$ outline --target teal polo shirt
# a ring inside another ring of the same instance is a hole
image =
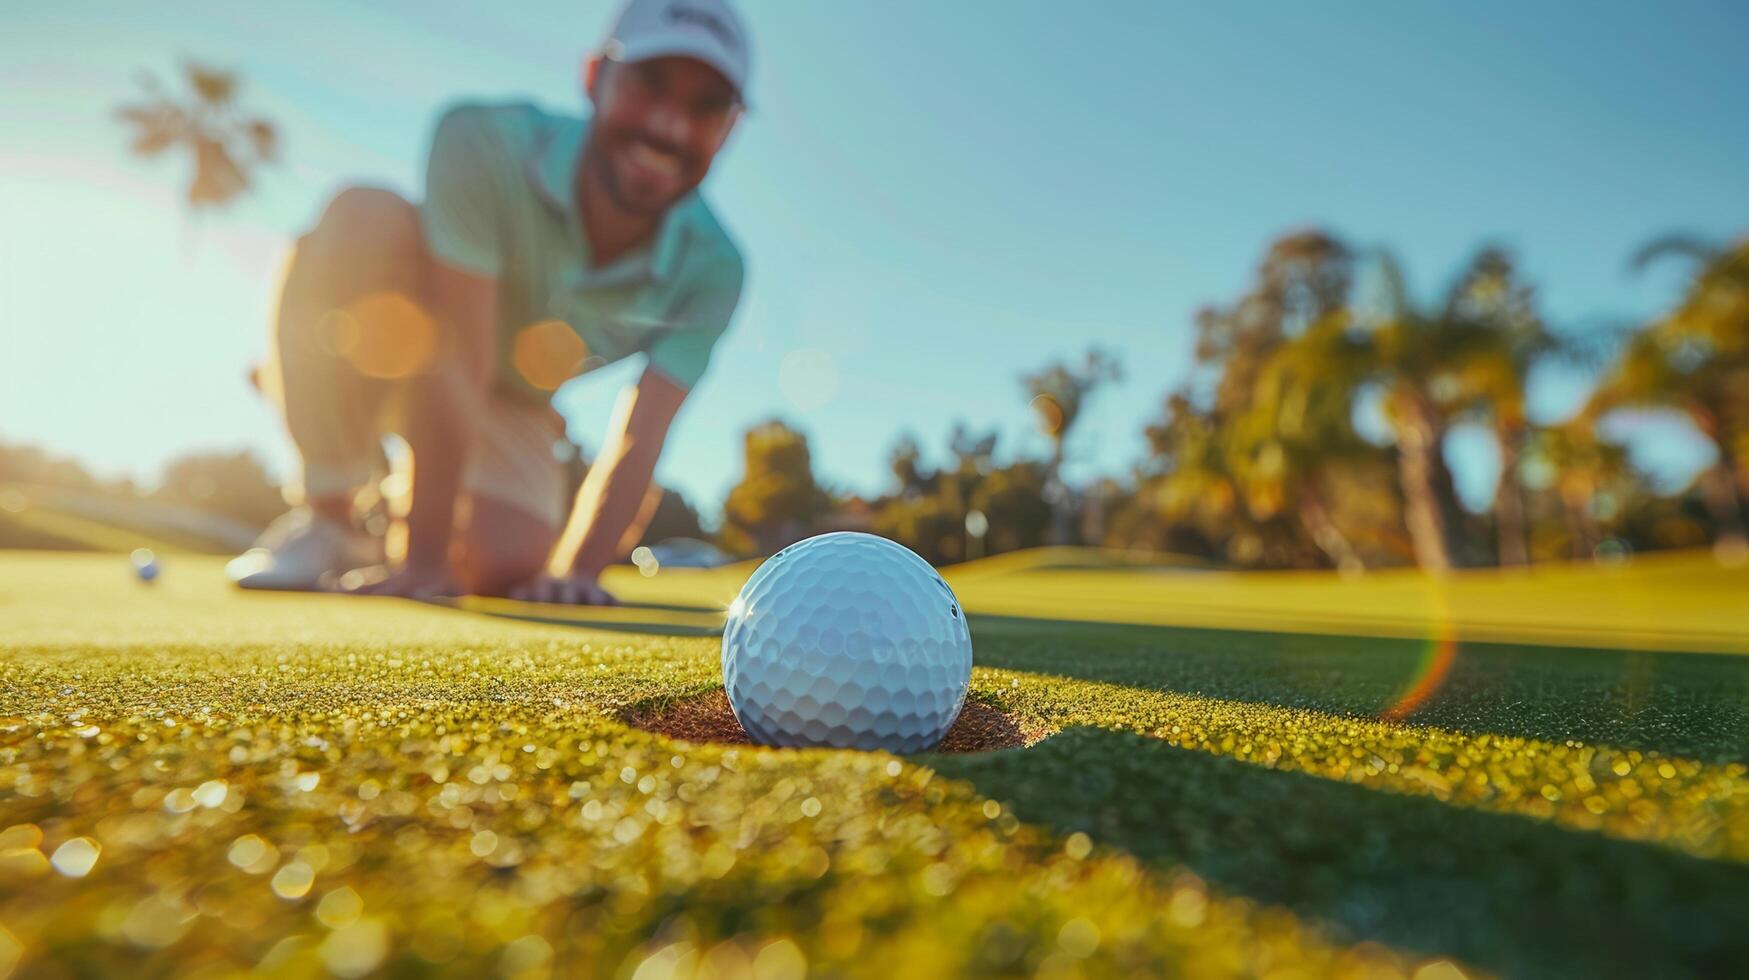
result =
[[[500,282],[497,376],[501,386],[530,396],[548,397],[514,366],[512,355],[518,333],[535,324],[561,321],[583,341],[583,372],[641,353],[647,355],[649,366],[689,389],[705,374],[714,345],[727,329],[741,292],[745,269],[740,253],[698,193],[692,192],[669,209],[652,241],[606,266],[593,268],[572,181],[588,136],[587,120],[550,114],[528,103],[455,106],[442,114],[432,139],[421,218],[428,251],[442,263]]]

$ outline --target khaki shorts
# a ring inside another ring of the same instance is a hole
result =
[[[368,486],[388,472],[382,448],[382,436],[402,431],[402,403],[412,381],[366,377],[310,336],[276,336],[259,377],[263,391],[279,406],[302,457],[301,481],[290,488],[295,496],[350,495]],[[569,514],[570,473],[559,452],[565,429],[563,420],[549,404],[495,391],[474,409],[480,425],[463,484],[464,493],[517,508],[557,531]]]
[[[556,530],[564,524],[570,508],[569,475],[559,455],[565,430],[562,417],[549,406],[511,398],[496,397],[489,400],[482,418],[476,445],[463,485],[468,494],[516,507]]]

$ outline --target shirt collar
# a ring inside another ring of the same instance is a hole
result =
[[[573,117],[553,117],[549,137],[529,162],[529,176],[542,201],[565,217],[587,262],[588,238],[582,234],[582,218],[573,194],[573,179],[589,134],[589,120]],[[697,191],[692,191],[675,203],[663,217],[650,248],[636,251],[626,259],[642,267],[643,277],[658,280],[670,279],[676,271],[691,231],[690,225],[697,201]],[[599,272],[619,270],[622,275],[631,270],[621,269],[627,262],[623,261]]]

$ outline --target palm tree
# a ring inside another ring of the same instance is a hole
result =
[[[1528,537],[1521,463],[1530,429],[1525,410],[1525,393],[1529,376],[1537,361],[1559,347],[1536,312],[1531,288],[1517,281],[1511,257],[1501,249],[1488,246],[1476,254],[1448,295],[1443,316],[1455,328],[1478,332],[1458,375],[1471,409],[1485,416],[1498,446],[1501,470],[1494,497],[1498,564],[1521,566],[1529,563]]]
[[[1633,264],[1640,269],[1665,256],[1688,257],[1695,271],[1688,290],[1676,309],[1635,336],[1590,400],[1585,413],[1593,419],[1625,407],[1667,407],[1682,412],[1716,447],[1718,460],[1700,479],[1701,494],[1715,525],[1718,545],[1739,550],[1749,544],[1744,528],[1743,502],[1749,492],[1749,348],[1749,237],[1729,246],[1717,246],[1682,237],[1669,237],[1652,242],[1637,255]]]
[[[141,73],[140,80],[146,100],[118,107],[116,116],[133,130],[131,151],[148,160],[177,147],[190,154],[193,167],[186,191],[187,204],[195,211],[228,205],[250,188],[254,170],[277,159],[279,141],[276,126],[262,117],[248,115],[237,106],[238,81],[235,75],[188,61],[182,68],[188,92],[180,97],[173,95],[150,73]]]
[[[1449,297],[1444,310],[1430,314],[1417,310],[1409,299],[1398,262],[1388,253],[1379,253],[1378,265],[1380,290],[1375,307],[1366,311],[1377,378],[1382,390],[1384,412],[1395,433],[1400,481],[1405,503],[1405,520],[1419,567],[1437,574],[1454,568],[1455,536],[1461,517],[1442,447],[1454,415],[1474,399],[1463,374],[1495,349],[1494,339],[1466,319],[1449,315],[1445,311],[1462,307],[1456,295]]]

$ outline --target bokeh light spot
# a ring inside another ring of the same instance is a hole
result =
[[[357,920],[363,909],[362,900],[355,890],[348,886],[341,886],[330,891],[324,896],[318,905],[316,913],[317,919],[324,925],[332,929],[342,928],[351,925]]]
[[[271,879],[271,887],[275,894],[284,899],[301,899],[308,893],[314,881],[314,870],[301,862],[293,861],[280,868]]]
[[[383,379],[397,379],[409,377],[423,370],[436,354],[438,336],[435,322],[419,304],[402,294],[394,292],[381,292],[368,295],[352,304],[346,313],[356,324],[355,337],[343,354],[358,371],[368,377]]]
[[[362,976],[374,970],[387,954],[389,945],[388,931],[384,923],[377,919],[364,919],[335,930],[321,946],[322,963],[335,976],[347,978]]]
[[[660,563],[650,548],[642,545],[632,551],[630,559],[639,570],[641,575],[647,578],[656,576],[660,569]]]
[[[78,837],[66,841],[55,850],[50,863],[62,875],[73,878],[84,878],[95,865],[101,852],[101,844],[87,837]]]
[[[1064,416],[1061,406],[1055,398],[1047,394],[1040,394],[1031,399],[1029,407],[1038,417],[1041,430],[1047,435],[1054,436],[1063,430]]]
[[[544,320],[525,327],[518,331],[512,342],[511,361],[515,370],[530,386],[543,391],[555,390],[580,372],[588,355],[587,345],[569,325],[559,320]]]

